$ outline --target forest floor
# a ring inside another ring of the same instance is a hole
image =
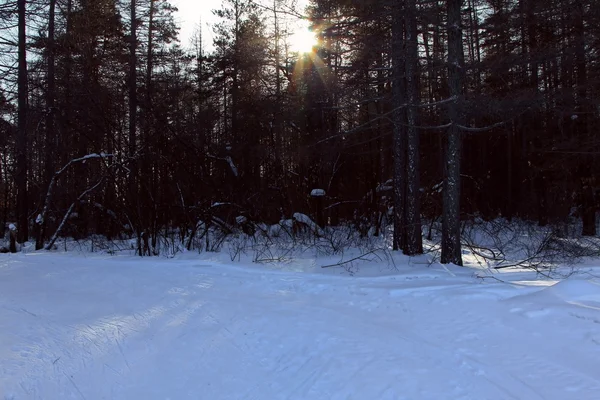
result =
[[[0,254],[0,400],[50,399],[172,399],[261,399],[456,400],[460,399],[597,400],[600,392],[600,278],[600,263],[591,262],[567,279],[544,278],[532,272],[508,270],[492,275],[473,268],[447,267],[399,257],[394,268],[370,263],[350,274],[342,268],[320,268],[328,260],[306,259],[286,264],[258,265],[247,262],[232,263],[224,254],[184,254],[171,259],[65,253]]]

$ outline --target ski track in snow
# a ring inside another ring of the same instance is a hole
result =
[[[259,267],[181,260],[88,257],[38,254],[0,258],[0,400],[44,399],[236,399],[259,400],[351,399],[552,400],[597,400],[600,395],[600,309],[594,303],[578,304],[554,300],[552,288],[515,286],[498,283],[483,283],[460,271],[455,276],[423,267],[407,267],[394,275],[368,278],[266,270]]]

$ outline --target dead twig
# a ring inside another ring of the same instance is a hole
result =
[[[357,260],[370,261],[372,260],[364,258],[370,254],[375,254],[377,250],[378,249],[375,249],[348,260],[338,262],[338,263],[321,266],[321,268],[339,267]]]

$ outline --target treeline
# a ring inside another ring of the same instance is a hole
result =
[[[582,221],[583,235],[595,235],[600,142],[598,134],[600,71],[600,10],[592,0],[514,0],[378,1],[312,0],[307,10],[295,10],[292,1],[225,0],[214,29],[214,42],[209,52],[200,32],[188,49],[179,45],[173,7],[165,0],[15,0],[0,4],[0,217],[5,226],[16,221],[20,243],[34,237],[38,248],[49,247],[58,236],[131,235],[138,238],[138,253],[151,253],[162,230],[175,230],[193,236],[200,223],[233,226],[240,221],[275,223],[298,212],[310,215],[320,225],[352,224],[366,234],[380,234],[388,222],[394,226],[394,247],[412,255],[422,252],[421,218],[442,221],[442,261],[461,265],[460,222],[471,217],[537,220],[540,225],[565,223],[575,217]],[[312,53],[298,54],[289,49],[295,19],[307,15],[319,40]]]

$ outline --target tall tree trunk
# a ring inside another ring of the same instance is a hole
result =
[[[593,107],[590,107],[588,96],[588,78],[586,54],[586,31],[584,19],[585,15],[585,6],[580,2],[576,2],[576,9],[574,13],[575,55],[577,78],[577,112],[575,121],[578,132],[577,140],[581,143],[591,142],[594,138],[590,131],[589,117],[594,114]],[[596,236],[596,206],[594,197],[594,183],[593,174],[594,164],[593,159],[594,155],[586,154],[580,159],[579,177],[581,188],[581,196],[582,234],[585,236]]]
[[[407,236],[405,254],[414,255],[423,253],[421,220],[420,215],[420,159],[419,146],[420,140],[417,126],[419,118],[418,63],[418,46],[416,12],[416,0],[406,0],[405,20],[406,28],[406,58],[405,62],[406,80],[406,91],[408,103],[407,112],[407,160],[406,223]]]
[[[73,89],[71,86],[71,81],[73,65],[73,0],[67,0],[66,17],[66,28],[65,33],[66,47],[64,78],[65,85],[64,90],[64,110],[61,114],[61,126],[62,134],[66,142],[72,141],[73,137],[72,128],[71,130],[73,115]],[[57,165],[63,165],[67,163],[70,156],[67,151],[63,151],[57,159]]]
[[[230,109],[231,115],[231,129],[229,133],[231,142],[239,141],[238,132],[239,93],[239,76],[240,50],[242,39],[241,34],[242,14],[240,1],[236,0],[234,4],[234,16],[235,20],[234,35],[234,57],[232,69],[232,83]],[[242,169],[241,174],[245,174],[247,172],[243,166]]]
[[[2,227],[7,227],[9,208],[8,206],[9,202],[9,191],[6,189],[9,181],[7,170],[7,159],[6,154],[0,155],[0,187],[4,190],[0,190],[0,194],[1,198],[4,203],[2,210],[2,218],[0,221]]]
[[[56,148],[55,144],[57,140],[55,128],[55,92],[56,88],[55,79],[55,16],[56,0],[50,0],[49,6],[48,29],[47,60],[47,76],[46,109],[45,164],[45,187],[47,188],[53,176],[55,167],[54,160]],[[37,229],[36,250],[42,249],[44,244],[46,223],[45,218],[36,219]],[[46,194],[45,189],[42,193],[42,205]]]
[[[275,53],[275,71],[276,101],[274,109],[274,126],[272,129],[271,142],[273,155],[272,157],[274,165],[272,170],[276,176],[280,175],[282,170],[280,149],[281,147],[282,125],[283,121],[282,108],[282,82],[280,69],[281,63],[281,54],[280,41],[281,37],[279,25],[279,20],[277,8],[277,0],[273,0],[274,28],[274,37],[275,45],[274,49]]]
[[[136,0],[131,0],[130,10],[131,28],[130,26],[129,67],[129,78],[128,82],[129,86],[129,123],[128,130],[129,134],[128,141],[128,156],[133,157],[136,151],[137,110],[137,56],[136,52],[137,48],[137,23]]]
[[[393,250],[405,249],[406,237],[406,214],[405,210],[406,186],[406,149],[407,143],[406,130],[405,93],[404,43],[403,32],[403,8],[399,1],[392,6],[392,57],[393,79],[392,93],[393,97],[392,105],[393,109],[393,167],[394,175],[393,179],[394,187],[394,227]]]
[[[153,77],[154,59],[153,36],[154,26],[155,0],[150,0],[149,8],[148,27],[147,49],[146,82],[146,106],[144,119],[143,134],[142,140],[146,147],[150,145],[151,130],[153,115],[153,105],[152,101],[153,93]],[[142,157],[141,168],[141,180],[145,185],[148,192],[147,202],[156,202],[158,194],[156,190],[156,186],[151,171],[150,163],[153,162],[151,157]],[[150,229],[152,248],[154,252],[157,240],[156,223],[157,214],[153,211],[156,209],[156,204],[147,203],[144,209],[143,223],[146,230]]]
[[[18,110],[18,128],[16,144],[16,183],[17,197],[16,204],[18,231],[17,240],[22,243],[27,241],[29,237],[28,230],[28,204],[27,181],[28,177],[27,154],[27,129],[28,85],[26,51],[26,0],[18,0]]]
[[[448,71],[449,95],[454,99],[449,103],[448,112],[451,125],[448,130],[445,157],[445,172],[443,188],[442,250],[441,263],[451,263],[462,266],[460,234],[460,183],[461,143],[461,131],[459,125],[462,121],[462,116],[464,60],[462,37],[461,16],[462,0],[447,0],[448,46]]]
[[[128,80],[129,98],[129,113],[128,136],[128,156],[133,159],[135,157],[136,149],[137,117],[137,52],[137,19],[136,0],[130,0],[130,17],[129,72]],[[137,236],[137,249],[141,257],[143,255],[141,245],[141,234],[142,228],[140,224],[140,208],[138,192],[138,172],[137,162],[133,161],[129,179],[129,200],[130,210],[136,212],[133,222],[136,226],[133,227]]]

